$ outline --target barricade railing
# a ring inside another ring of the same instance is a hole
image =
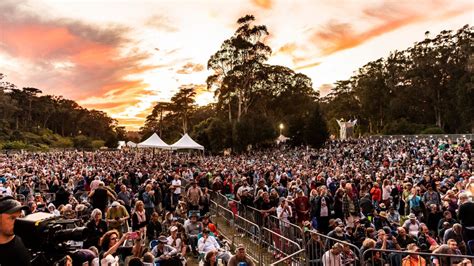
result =
[[[447,254],[433,253],[413,252],[396,250],[369,249],[363,252],[364,265],[370,266],[374,265],[388,265],[393,266],[404,265],[404,260],[409,260],[411,258],[415,265],[431,265],[442,266],[461,265],[466,266],[474,264],[474,256],[463,255],[459,254]],[[444,252],[456,252],[454,251],[450,251],[448,247],[445,247],[448,249]],[[414,265],[409,263],[408,263],[405,265]]]
[[[210,199],[209,207],[209,211],[211,216],[217,216],[218,214],[218,205],[215,201],[211,200]]]
[[[282,220],[275,216],[271,215],[266,218],[268,219],[267,226],[272,229],[277,229],[281,235],[290,239],[292,239],[296,241],[300,246],[304,246],[305,241],[305,237],[303,232],[303,228],[299,226],[288,221],[286,221]]]
[[[282,265],[286,266],[289,264],[293,266],[301,266],[306,265],[306,262],[302,260],[300,262],[299,259],[300,259],[302,255],[301,253],[305,252],[305,249],[302,249],[298,251],[271,264],[269,265],[271,266],[275,266]]]
[[[219,193],[216,194],[216,198],[215,201],[219,204],[217,205],[224,206],[228,206],[228,198],[224,195],[219,192]]]
[[[235,217],[234,221],[234,225],[236,229],[237,233],[240,237],[235,239],[236,245],[240,244],[244,244],[246,246],[247,252],[251,257],[258,259],[258,261],[261,261],[262,254],[260,245],[261,241],[261,233],[260,229],[258,225],[242,217],[234,216]]]
[[[291,263],[291,265],[305,265],[306,259],[304,246],[305,240],[302,228],[290,223],[278,220],[275,216],[266,216],[259,210],[251,206],[245,206],[238,201],[230,199],[219,192],[211,192],[211,216],[215,214],[219,232],[223,234],[226,238],[231,239],[232,245],[244,244],[247,248],[247,254],[260,265],[269,265],[286,256],[286,263]]]
[[[268,265],[274,262],[274,260],[282,257],[286,257],[300,250],[301,250],[301,246],[296,242],[281,235],[265,227],[261,227],[262,232],[261,237],[262,248],[267,248],[269,253],[273,253],[273,257],[267,256],[262,256],[261,264]],[[298,261],[304,261],[304,256],[296,258],[292,258]]]
[[[358,247],[346,241],[344,241],[324,235],[312,229],[308,238],[305,246],[308,265],[313,266],[318,265],[322,265],[322,260],[324,253],[330,250],[332,246],[336,243],[340,243],[344,248],[343,254],[346,260],[346,264],[351,265],[363,265],[362,256],[361,258],[362,253]]]

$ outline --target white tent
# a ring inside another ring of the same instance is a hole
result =
[[[184,136],[175,143],[170,146],[172,150],[185,149],[195,149],[204,150],[204,147],[201,145],[197,143],[186,133]]]
[[[155,132],[154,134],[144,141],[138,144],[137,147],[142,148],[155,148],[166,149],[170,149],[170,146],[163,141]]]
[[[135,147],[133,148],[137,147],[137,144],[131,141],[128,141],[126,144],[127,147]]]
[[[118,141],[118,145],[117,149],[122,149],[125,145],[126,147],[126,142],[124,141]]]

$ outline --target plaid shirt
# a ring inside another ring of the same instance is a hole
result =
[[[358,197],[355,197],[351,199],[347,193],[345,193],[343,197],[343,202],[342,207],[343,213],[345,218],[350,217],[351,214],[349,210],[350,206],[350,201],[352,201],[354,206],[354,211],[358,216],[360,212],[359,200]]]

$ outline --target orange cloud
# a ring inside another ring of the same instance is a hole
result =
[[[77,100],[79,104],[87,108],[102,110],[113,116],[119,113],[126,111],[128,107],[141,104],[142,97],[152,93],[147,90],[148,86],[142,79],[129,80],[128,76],[143,73],[149,70],[166,66],[148,65],[142,62],[151,56],[146,53],[134,51],[128,52],[122,48],[134,45],[126,36],[128,29],[124,27],[110,26],[100,27],[85,24],[79,21],[65,20],[46,20],[34,15],[22,13],[15,6],[0,5],[0,12],[9,14],[8,18],[2,20],[0,44],[0,51],[26,62],[36,71],[9,74],[11,78],[17,76],[29,86],[38,87],[48,94],[62,95],[66,98]]]
[[[204,66],[201,64],[196,64],[189,62],[180,68],[182,69],[177,70],[176,73],[181,74],[190,74],[203,71],[204,70]]]
[[[321,55],[328,55],[343,50],[352,48],[360,45],[372,39],[405,26],[421,21],[429,20],[444,19],[456,16],[465,12],[467,7],[463,7],[452,10],[447,10],[440,14],[433,15],[429,13],[423,13],[419,11],[400,6],[395,6],[389,3],[386,3],[379,7],[366,9],[362,13],[369,18],[374,18],[380,21],[376,26],[372,27],[365,31],[361,32],[356,32],[350,23],[341,23],[334,20],[330,21],[321,29],[317,31],[310,37],[310,41],[314,44],[319,47],[321,51]],[[472,9],[471,5],[467,10]],[[441,5],[439,2],[434,4]]]
[[[308,64],[295,67],[295,70],[300,70],[310,68],[317,66],[321,64],[321,62],[316,62]]]
[[[257,6],[261,8],[268,9],[272,8],[273,2],[272,0],[251,0],[252,3]]]
[[[324,97],[328,95],[332,90],[335,87],[331,84],[322,84],[318,89],[320,96],[320,97]]]

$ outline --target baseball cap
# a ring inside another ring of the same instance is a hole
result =
[[[23,205],[12,197],[10,196],[6,196],[1,198],[0,199],[0,214],[6,214],[4,213],[11,214],[21,210],[28,210],[28,207]]]

